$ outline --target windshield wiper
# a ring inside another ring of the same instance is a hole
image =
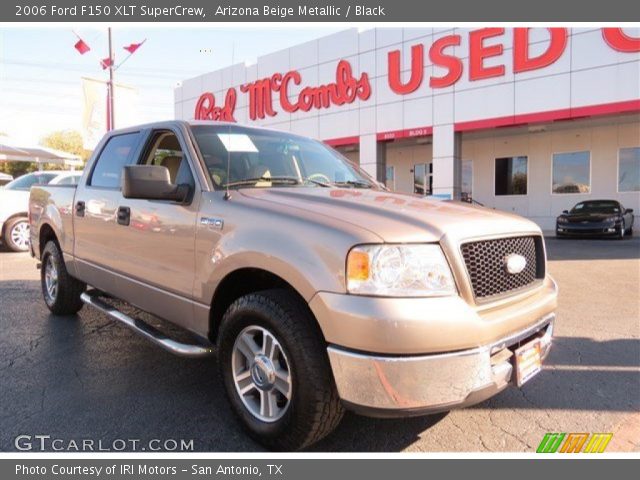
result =
[[[318,186],[323,187],[331,187],[334,185],[333,184],[320,181],[308,178],[305,178],[304,181],[305,182],[311,183]]]
[[[346,181],[334,182],[334,185],[342,187],[347,186],[354,188],[367,188],[369,189],[374,187],[369,183],[363,181],[353,180],[350,180]]]
[[[255,184],[258,182],[265,182],[278,183],[283,184],[296,185],[301,183],[299,179],[295,177],[281,176],[277,176],[267,177],[263,176],[261,177],[257,177],[244,179],[228,183],[223,185],[223,188],[229,187],[250,185]]]

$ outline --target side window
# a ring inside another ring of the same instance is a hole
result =
[[[107,143],[100,154],[90,180],[90,185],[96,187],[120,189],[122,171],[124,166],[131,163],[131,158],[133,151],[137,145],[140,137],[140,132],[119,135],[112,137]]]
[[[187,184],[195,188],[195,182],[187,160],[185,157],[178,139],[174,133],[169,131],[162,131],[153,135],[146,156],[142,159],[140,163],[146,165],[157,165],[166,167],[169,171],[171,183],[176,184]]]

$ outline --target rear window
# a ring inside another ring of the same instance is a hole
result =
[[[120,184],[123,167],[133,162],[132,155],[135,148],[138,144],[140,137],[140,132],[125,134],[115,136],[110,139],[102,150],[92,174],[90,185],[95,187],[120,189]]]

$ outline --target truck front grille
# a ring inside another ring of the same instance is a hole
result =
[[[525,236],[476,241],[461,244],[461,251],[469,277],[475,298],[481,301],[486,301],[494,297],[522,290],[532,286],[538,280],[544,278],[545,272],[545,265],[542,240],[541,236]],[[526,260],[526,267],[519,273],[508,273],[506,266],[506,258],[512,254],[522,255]]]

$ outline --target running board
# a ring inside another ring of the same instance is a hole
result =
[[[112,318],[120,322],[142,336],[164,349],[176,355],[186,357],[194,358],[210,356],[214,354],[214,349],[212,345],[195,344],[190,344],[179,342],[168,337],[163,333],[151,325],[141,320],[133,318],[118,310],[100,299],[101,292],[95,290],[91,290],[81,294],[81,299],[84,303],[93,307]]]

